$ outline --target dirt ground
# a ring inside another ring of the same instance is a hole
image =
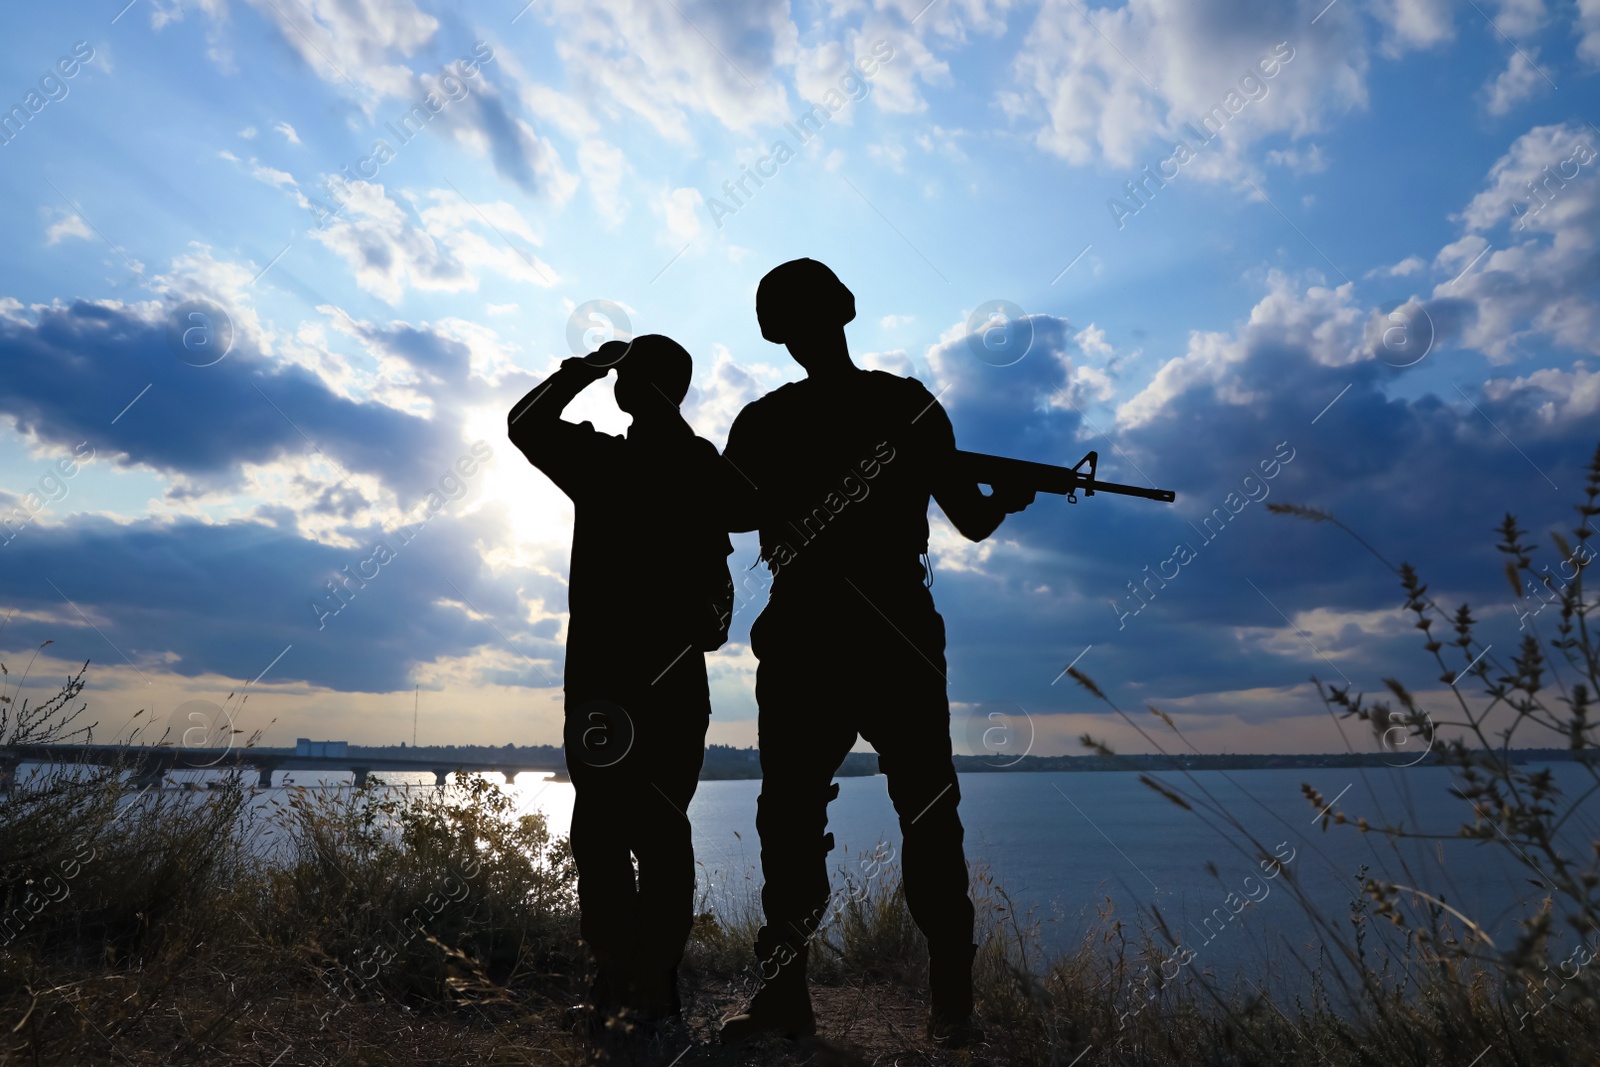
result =
[[[409,1010],[395,1003],[348,1003],[336,1014],[325,1014],[330,1002],[303,990],[253,994],[236,988],[220,971],[214,987],[173,994],[131,1026],[91,1018],[82,1008],[113,991],[107,988],[87,990],[71,1011],[57,1003],[50,1020],[30,1019],[29,1023],[76,1026],[82,1037],[69,1062],[139,1067],[185,1063],[263,1067],[402,1065],[413,1067],[485,1065],[655,1065],[659,1067],[732,1067],[736,1065],[918,1067],[1002,1063],[984,1045],[961,1051],[938,1050],[925,1039],[926,1004],[913,992],[894,985],[813,986],[818,1036],[794,1042],[772,1037],[725,1048],[716,1035],[721,1018],[743,1007],[732,991],[689,991],[682,1024],[652,1037],[612,1035],[592,1041],[557,1003],[504,1003],[473,1005],[451,1012]],[[15,1031],[0,1054],[0,1067],[35,1063]]]

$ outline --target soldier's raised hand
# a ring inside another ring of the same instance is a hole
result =
[[[1035,490],[1019,484],[993,485],[990,499],[1000,506],[1007,515],[1019,512],[1031,505],[1037,499]]]
[[[571,357],[561,362],[560,369],[564,371],[583,374],[593,380],[598,380],[608,373],[610,367],[598,365],[590,361],[589,357]]]

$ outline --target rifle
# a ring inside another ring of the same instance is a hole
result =
[[[1175,492],[1096,480],[1097,452],[1091,451],[1072,468],[958,450],[956,456],[962,473],[982,484],[994,486],[998,483],[1030,487],[1036,492],[1065,495],[1070,503],[1076,503],[1078,490],[1088,497],[1099,492],[1132,496],[1169,503],[1175,501]]]

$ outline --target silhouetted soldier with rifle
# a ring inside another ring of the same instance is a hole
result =
[[[598,967],[589,1005],[591,1028],[624,1007],[657,1018],[680,1014],[677,970],[692,923],[695,870],[687,809],[697,787],[710,708],[704,652],[718,648],[726,638],[733,593],[728,568],[727,469],[712,444],[696,436],[678,410],[691,382],[690,354],[666,336],[644,335],[630,343],[610,342],[588,357],[567,359],[553,375],[522,398],[507,416],[510,440],[574,502],[575,523],[569,579],[569,620],[565,679],[565,757],[576,795],[569,840],[578,869],[582,935]],[[634,419],[624,438],[562,420],[562,410],[582,391],[616,365],[615,402]]]
[[[754,945],[762,983],[745,1012],[723,1022],[725,1042],[772,1030],[792,1035],[815,1032],[806,979],[808,940],[826,918],[829,894],[827,804],[838,794],[833,775],[860,735],[876,749],[903,832],[903,885],[911,915],[928,940],[931,1002],[929,1037],[942,1044],[961,1045],[982,1038],[973,1017],[971,974],[976,948],[949,727],[943,624],[927,586],[928,504],[931,495],[962,535],[980,541],[1033,500],[1032,488],[1010,482],[986,496],[958,458],[953,430],[945,410],[919,381],[856,367],[849,353],[843,327],[855,317],[854,296],[823,263],[801,258],[773,269],[757,287],[757,314],[764,339],[785,345],[808,375],[745,406],[731,428],[724,456],[754,491],[734,529],[759,528],[763,557],[774,577],[769,603],[752,627],[763,785],[758,804],[765,920]]]

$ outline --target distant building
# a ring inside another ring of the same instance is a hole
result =
[[[314,741],[307,738],[297,738],[295,755],[304,757],[323,758],[348,758],[348,741]]]

